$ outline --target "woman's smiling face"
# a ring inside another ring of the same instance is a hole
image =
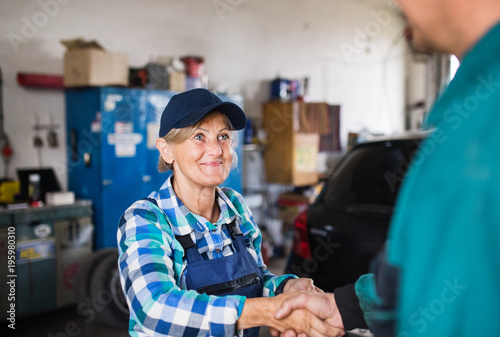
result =
[[[211,113],[204,119],[202,123],[187,140],[181,143],[171,145],[171,156],[173,160],[173,169],[176,179],[182,179],[200,187],[216,187],[226,180],[230,172],[233,160],[232,133],[226,120],[222,114],[218,113]]]

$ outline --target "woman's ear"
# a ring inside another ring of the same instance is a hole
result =
[[[166,142],[165,139],[161,138],[157,138],[156,141],[156,146],[161,156],[166,163],[170,164],[172,163],[174,159],[172,155],[171,146],[171,145]]]

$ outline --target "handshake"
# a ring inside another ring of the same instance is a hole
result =
[[[283,294],[268,298],[257,298],[247,299],[241,316],[237,323],[237,329],[243,329],[255,326],[269,326],[271,334],[276,337],[306,337],[343,336],[345,333],[343,323],[333,294],[324,292],[320,289],[314,286],[312,279],[301,278],[289,280],[283,290]]]

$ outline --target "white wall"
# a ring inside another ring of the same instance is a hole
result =
[[[21,72],[62,74],[62,60],[64,49],[59,40],[80,37],[99,40],[108,50],[128,53],[131,66],[143,66],[152,55],[180,56],[188,54],[204,55],[206,59],[206,71],[211,83],[229,83],[230,92],[244,94],[246,113],[254,118],[261,115],[260,105],[269,97],[269,83],[277,74],[289,78],[310,77],[310,95],[312,101],[323,101],[342,105],[341,131],[344,145],[348,131],[358,131],[363,127],[376,131],[390,133],[402,129],[404,109],[405,45],[399,38],[403,24],[402,20],[384,0],[252,0],[57,0],[17,1],[0,1],[0,66],[3,70],[5,126],[15,151],[9,169],[10,178],[15,176],[15,167],[38,166],[36,151],[33,146],[34,114],[38,114],[42,123],[47,124],[51,113],[61,128],[57,130],[62,147],[56,149],[42,148],[43,164],[47,166],[65,162],[64,97],[62,91],[22,88],[16,82],[16,73]],[[66,172],[58,171],[61,182],[66,185]],[[13,42],[15,35],[23,41]],[[3,161],[0,168],[3,173]]]

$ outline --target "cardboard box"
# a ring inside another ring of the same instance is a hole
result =
[[[184,73],[178,72],[173,72],[173,71],[168,73],[168,89],[172,91],[181,92],[185,91],[186,89],[186,77]]]
[[[100,86],[113,85],[128,86],[129,71],[128,66],[128,56],[125,54],[105,51],[96,41],[87,42],[79,39],[61,42],[67,47],[67,51],[64,56],[64,83],[65,87],[91,86]]]
[[[320,141],[320,135],[316,133],[297,133],[294,138],[293,157],[292,166],[293,164],[293,176],[292,181],[295,186],[313,185],[317,183],[319,179],[318,162],[318,153]]]
[[[74,192],[70,191],[66,191],[68,192],[47,192],[45,196],[46,204],[49,205],[63,205],[74,204],[75,202],[75,197]]]
[[[265,103],[263,109],[263,127],[266,131],[268,136],[267,143],[264,154],[267,182],[271,183],[286,184],[297,186],[315,185],[319,179],[317,158],[319,149],[320,137],[319,133],[300,133],[298,124],[300,110],[304,108],[304,103],[293,102],[285,103]]]

